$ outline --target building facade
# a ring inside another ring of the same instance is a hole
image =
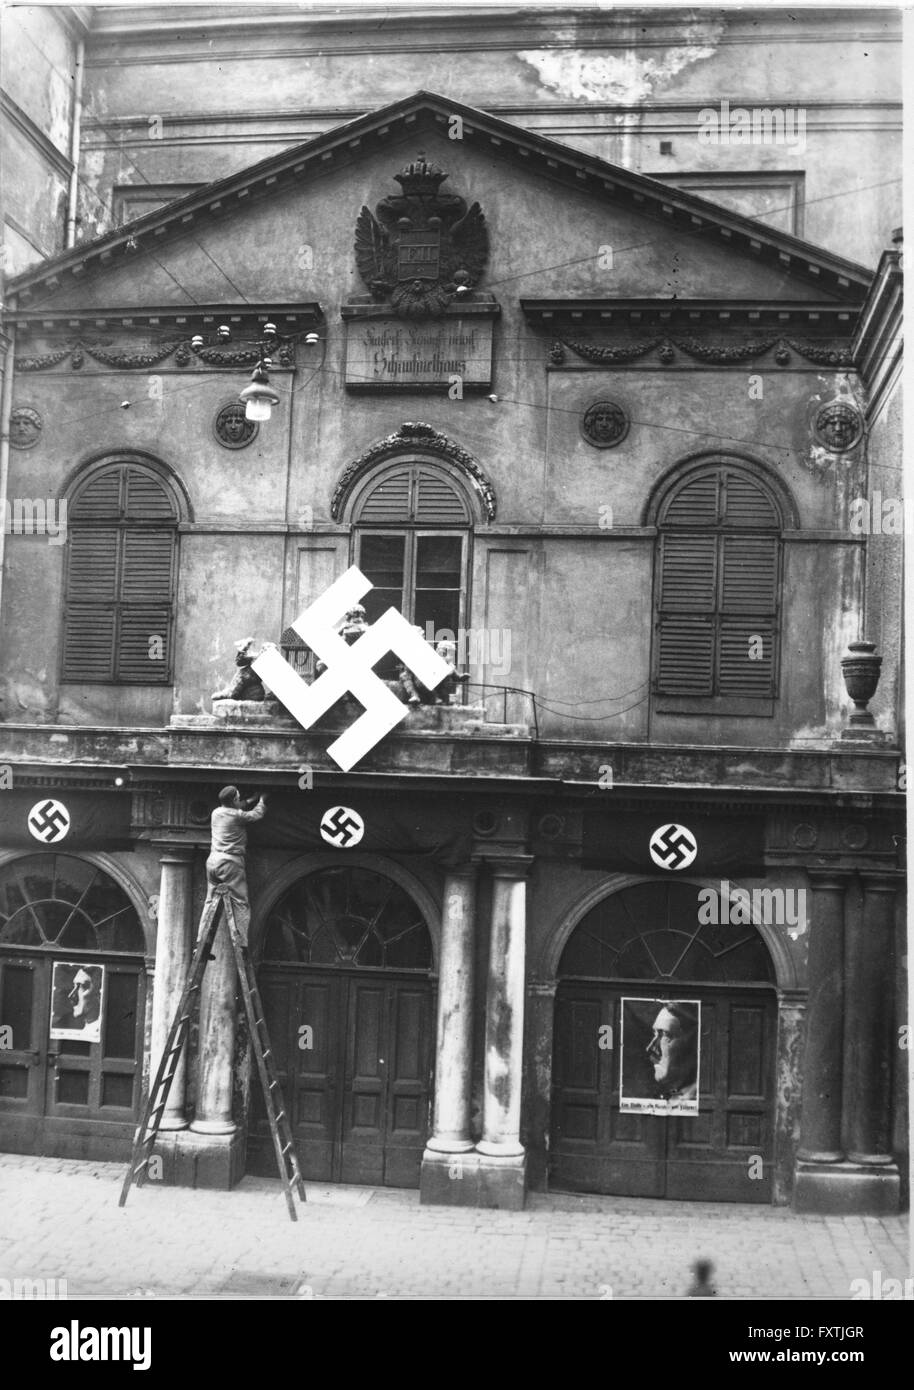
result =
[[[223,134],[220,178],[202,178],[216,124],[187,101],[187,126],[163,141],[147,185],[169,194],[16,276],[8,286],[9,518],[0,613],[4,687],[0,811],[0,1146],[17,1151],[126,1158],[144,1093],[181,990],[204,897],[210,814],[223,784],[270,792],[269,814],[250,834],[251,941],[288,1109],[309,1178],[422,1188],[423,1200],[519,1207],[528,1188],[793,1204],[804,1210],[897,1210],[906,1160],[900,532],[884,520],[898,466],[899,249],[886,252],[874,279],[837,214],[814,246],[772,214],[711,201],[686,174],[722,172],[711,146],[673,181],[620,156],[665,119],[648,100],[638,120],[555,102],[557,130],[541,133],[544,101],[529,100],[523,119],[422,89],[370,104],[351,81],[357,112],[276,118],[275,147],[254,164],[262,117],[236,111]],[[465,680],[446,704],[423,703],[345,772],[328,748],[361,710],[344,702],[307,731],[283,708],[230,696],[236,642],[274,643],[306,681],[316,670],[292,623],[354,564],[368,579],[368,622],[393,605],[429,639],[453,638]],[[225,953],[219,948],[159,1138],[164,1181],[228,1186],[273,1164]],[[104,111],[118,111],[118,82],[152,80],[148,35],[119,33],[111,10],[87,64],[87,82],[127,48]],[[236,403],[263,351],[277,401],[269,419],[252,426]],[[81,969],[102,997],[98,1020],[66,1022]],[[538,61],[559,95],[572,80],[571,38]],[[658,1051],[687,1038],[692,1071],[664,1085]],[[113,155],[94,158],[88,101],[84,166],[114,195]],[[174,102],[203,60],[192,42],[172,68]],[[764,172],[796,149],[746,145]],[[315,77],[357,59],[351,34]],[[275,63],[276,34],[265,28],[263,63]]]

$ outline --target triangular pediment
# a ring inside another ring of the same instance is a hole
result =
[[[478,288],[501,299],[691,299],[860,305],[872,277],[867,269],[759,222],[439,95],[419,92],[195,192],[98,239],[86,242],[8,282],[16,310],[31,316],[39,308],[52,316],[135,306],[256,305],[328,302],[326,267],[333,263],[340,302],[365,293],[351,250],[358,211],[393,191],[392,176],[421,149],[449,172],[449,187],[482,204],[494,252]],[[599,274],[601,248],[612,247],[611,275]],[[347,284],[339,285],[340,265],[345,259]]]

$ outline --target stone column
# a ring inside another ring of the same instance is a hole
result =
[[[177,1009],[191,959],[194,934],[193,911],[193,849],[181,846],[164,847],[160,857],[160,882],[152,1013],[150,1086],[154,1081],[169,1030]],[[160,1125],[160,1130],[179,1130],[187,1127],[185,1111],[186,1044],[180,1056]]]
[[[812,893],[811,931],[808,966],[808,992],[799,1160],[818,1164],[839,1162],[843,1157],[841,1134],[844,991],[844,909],[846,876],[839,873],[810,870],[809,874]]]
[[[228,1135],[237,1131],[232,1116],[232,1085],[236,1019],[235,1003],[236,977],[235,963],[226,923],[222,916],[213,945],[213,956],[204,973],[200,1003],[196,1116],[190,1127],[195,1134]]]
[[[518,855],[509,858],[489,860],[493,876],[492,914],[486,1012],[483,1138],[477,1146],[478,1153],[489,1157],[515,1159],[524,1157],[524,1148],[520,1141],[524,1017],[526,922],[526,876],[532,856]]]
[[[776,1077],[775,1156],[775,1201],[779,1204],[790,1201],[794,1185],[803,1091],[803,1060],[805,1029],[806,990],[778,989],[778,1020]]]
[[[889,874],[862,872],[863,895],[862,921],[851,922],[847,945],[846,1052],[847,1096],[843,1139],[850,1162],[868,1165],[885,1165],[893,1162],[889,1148],[893,1018],[892,1013],[895,897],[896,883]]]
[[[527,1151],[527,1185],[532,1190],[546,1190],[548,1185],[549,1154],[551,1138],[551,1106],[554,1022],[557,985],[554,981],[536,980],[530,982],[527,992],[525,1101],[524,1106],[524,1132]]]
[[[437,1031],[433,1133],[426,1148],[439,1153],[462,1153],[474,1148],[470,1133],[470,1098],[472,1063],[473,984],[477,867],[468,865],[449,871],[445,881],[439,968]]]

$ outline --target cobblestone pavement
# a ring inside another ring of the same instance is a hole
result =
[[[117,1203],[124,1165],[0,1155],[0,1279],[66,1279],[68,1296],[253,1296],[437,1298],[559,1298],[680,1297],[688,1290],[691,1264],[698,1256],[713,1260],[718,1295],[733,1298],[849,1299],[853,1279],[905,1278],[907,1271],[907,1217],[802,1217],[784,1208],[533,1193],[523,1213],[420,1206],[417,1191],[307,1185],[309,1202],[290,1223],[278,1181],[246,1177],[232,1193],[149,1186],[132,1190],[124,1210]]]

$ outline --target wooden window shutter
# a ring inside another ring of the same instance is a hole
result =
[[[662,538],[661,585],[660,607],[662,611],[677,610],[713,612],[716,605],[717,578],[717,539],[714,535],[666,533]]]
[[[715,641],[715,627],[713,619],[666,616],[660,619],[657,690],[662,693],[710,696],[713,692]]]
[[[63,680],[88,682],[112,680],[115,647],[119,533],[116,527],[79,527],[71,524],[67,545],[66,617],[63,668]]]
[[[378,483],[365,498],[359,511],[358,519],[359,523],[382,524],[393,524],[407,522],[410,518],[411,484],[411,469],[405,468],[387,476]]]
[[[709,695],[713,693],[715,642],[714,614],[717,590],[717,537],[695,533],[666,533],[661,538],[660,604],[658,633],[659,651],[656,689],[665,693],[678,694]]]
[[[78,492],[71,507],[67,555],[66,601],[62,672],[63,681],[169,684],[178,511],[174,498],[153,471],[126,464],[114,464],[99,471]],[[149,643],[152,637],[161,638],[161,645]]]
[[[419,469],[418,473],[414,511],[414,521],[423,524],[442,524],[462,526],[468,524],[469,518],[465,502],[457,487],[449,477],[440,472],[426,469]]]
[[[774,694],[776,627],[779,566],[779,542],[775,536],[731,535],[721,537],[722,547],[720,621],[718,656],[718,689],[722,696],[769,698]]]
[[[170,662],[170,641],[172,574],[174,554],[174,533],[170,531],[126,529],[123,534],[123,549],[120,594],[121,598],[116,670],[117,678],[126,682],[157,683],[167,682]],[[155,649],[162,652],[161,658],[150,659],[150,641],[153,637],[162,639]]]
[[[465,526],[471,522],[469,506],[461,488],[444,470],[415,463],[386,474],[364,494],[355,518],[358,524],[387,525],[407,524]]]
[[[776,503],[762,483],[740,471],[721,464],[682,485],[662,509],[658,577],[655,691],[661,695],[769,700],[776,696],[781,519]]]

